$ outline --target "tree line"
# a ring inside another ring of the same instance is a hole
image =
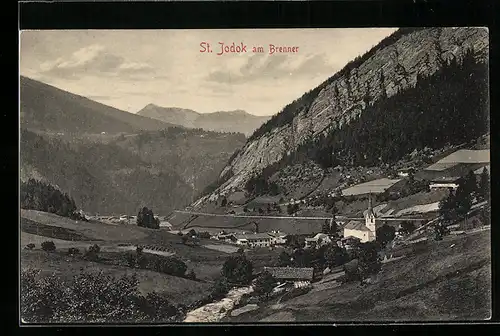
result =
[[[45,212],[54,213],[60,216],[68,217],[72,217],[76,216],[75,212],[77,209],[75,202],[68,194],[63,192],[51,185],[47,183],[33,179],[29,179],[27,182],[21,182],[20,191],[20,204],[22,209],[36,210]]]

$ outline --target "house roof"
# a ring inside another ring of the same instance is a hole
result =
[[[277,279],[286,279],[291,280],[301,279],[313,280],[314,268],[304,268],[282,267],[264,267],[264,271],[267,271]]]
[[[440,177],[431,179],[430,183],[431,182],[436,183],[451,183],[456,182],[461,178],[459,177],[451,177],[444,176]]]
[[[425,170],[436,171],[444,171],[451,168],[456,166],[460,164],[457,162],[448,162],[442,163],[438,162],[436,163],[435,163],[426,168],[425,169]]]
[[[234,235],[236,239],[245,239],[249,241],[251,240],[264,239],[271,239],[271,237],[269,234],[265,233],[259,233],[255,234],[240,234]]]
[[[364,223],[357,221],[349,221],[344,227],[344,229],[356,230],[363,231],[370,231],[365,225]]]
[[[321,233],[316,234],[314,237],[309,238],[305,238],[306,241],[317,241],[321,238],[322,239],[329,239],[329,236],[327,234]]]
[[[486,169],[489,175],[490,173],[490,165],[486,165],[488,166],[482,167],[474,171],[474,174],[480,174],[482,173],[484,168],[486,168]]]
[[[480,150],[469,150],[463,149],[452,153],[434,164],[426,168],[426,170],[430,170],[441,171],[451,168],[461,163],[469,164],[486,163],[490,162],[490,149]]]
[[[381,179],[373,180],[371,181],[355,185],[346,189],[342,190],[342,195],[346,196],[367,194],[370,193],[382,193],[388,189],[401,180],[402,179],[393,179],[383,178]]]
[[[287,234],[283,232],[268,232],[267,234],[270,236],[279,238],[283,238],[287,236]]]

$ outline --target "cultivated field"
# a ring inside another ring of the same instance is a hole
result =
[[[384,265],[380,274],[374,279],[374,283],[362,287],[357,283],[346,284],[339,287],[332,283],[332,287],[317,291],[313,291],[277,305],[275,300],[257,310],[226,319],[231,322],[270,321],[397,321],[410,320],[414,321],[465,320],[484,320],[491,316],[491,275],[490,232],[486,231],[459,237],[447,237],[443,241],[431,243],[426,251]]]
[[[210,282],[219,276],[223,262],[229,254],[221,251],[198,246],[191,246],[182,244],[180,237],[165,230],[155,230],[132,226],[120,226],[110,225],[98,222],[79,222],[51,214],[35,211],[21,210],[21,248],[30,243],[35,243],[35,249],[31,251],[21,249],[21,267],[26,268],[31,266],[42,269],[44,274],[56,273],[68,279],[82,270],[89,271],[99,271],[118,276],[124,274],[138,273],[141,290],[145,292],[154,291],[164,292],[167,296],[180,303],[188,304],[206,295],[209,290]],[[187,279],[147,270],[133,269],[125,266],[124,255],[129,252],[122,246],[118,245],[133,244],[158,246],[185,262],[189,270],[194,270],[197,278],[205,282],[192,281]],[[68,247],[76,247],[82,252],[95,242],[101,247],[100,262],[90,262],[77,257],[67,256]],[[56,244],[56,252],[48,253],[41,250],[41,243],[50,240]],[[218,245],[210,240],[201,240],[202,244]]]

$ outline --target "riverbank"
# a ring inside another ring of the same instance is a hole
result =
[[[225,298],[219,301],[207,304],[192,311],[188,312],[184,320],[184,322],[196,323],[201,322],[218,322],[228,314],[239,302],[242,296],[249,293],[253,292],[253,286],[247,286],[249,287],[235,288],[229,291]]]

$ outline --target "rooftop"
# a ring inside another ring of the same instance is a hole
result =
[[[475,163],[490,163],[490,149],[480,150],[469,150],[463,149],[455,152],[438,161],[438,162],[425,169],[428,170],[437,170],[437,171],[449,169],[457,164],[462,163],[474,164]]]
[[[355,185],[341,191],[344,196],[359,195],[371,193],[382,193],[386,190],[391,187],[402,179],[393,179],[384,178],[380,179],[374,180],[371,181]]]
[[[345,225],[344,229],[358,230],[363,231],[370,231],[365,225],[364,223],[357,221],[350,221]]]
[[[278,279],[291,280],[313,280],[314,268],[304,268],[282,267],[264,267],[264,271],[268,272],[276,278]]]
[[[256,234],[240,234],[234,235],[236,239],[257,240],[255,239],[271,239],[271,236],[267,233],[258,233]]]
[[[486,169],[489,175],[491,173],[490,170],[490,165],[486,165],[488,166],[482,167],[474,171],[474,174],[480,174],[482,173],[484,168],[486,168]]]

